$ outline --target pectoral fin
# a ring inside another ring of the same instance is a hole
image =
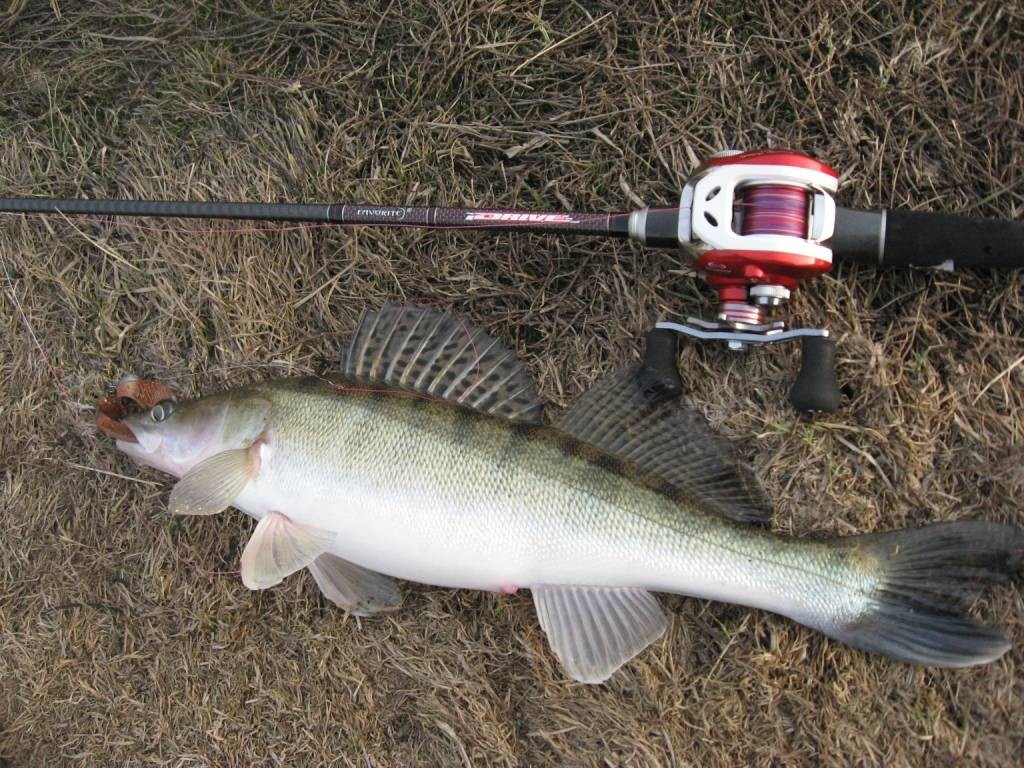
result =
[[[250,447],[221,452],[204,460],[186,472],[172,490],[169,502],[169,511],[175,514],[198,515],[209,515],[218,513],[230,506],[248,482],[255,476],[259,465],[258,454],[254,448]]]
[[[335,533],[297,522],[278,512],[271,512],[260,520],[244,550],[241,559],[241,574],[243,583],[250,589],[264,589],[277,584],[285,577],[311,564],[328,549],[335,537]]]
[[[625,663],[662,635],[667,625],[664,615],[654,596],[642,589],[629,588],[539,585],[531,589],[540,623],[547,636],[553,652],[573,679],[586,683],[601,683]]]
[[[322,554],[309,565],[308,569],[326,598],[345,610],[358,616],[365,616],[398,608],[402,601],[401,591],[392,579],[330,554]]]

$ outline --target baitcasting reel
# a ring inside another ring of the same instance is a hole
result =
[[[787,302],[800,281],[819,275],[832,268],[832,253],[828,243],[835,230],[838,174],[831,168],[799,153],[778,151],[724,151],[707,160],[686,183],[678,209],[646,209],[630,213],[629,237],[644,244],[663,245],[671,238],[692,258],[692,265],[718,294],[719,311],[714,321],[690,317],[683,323],[660,321],[648,340],[648,368],[664,368],[664,363],[650,358],[670,353],[674,367],[675,347],[657,339],[669,331],[700,340],[723,342],[729,350],[742,351],[753,345],[802,340],[802,366],[789,398],[799,411],[834,412],[841,396],[834,375],[835,344],[826,329],[788,328],[783,320],[770,320],[769,313]]]

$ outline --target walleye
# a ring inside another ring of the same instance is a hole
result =
[[[1011,646],[999,631],[974,621],[966,611],[983,586],[1008,579],[1024,559],[1024,528],[974,520],[825,540],[791,539],[770,532],[771,504],[751,472],[733,461],[729,445],[636,367],[608,376],[549,427],[540,423],[543,406],[525,370],[505,344],[443,312],[389,305],[363,315],[337,377],[271,380],[180,403],[155,382],[128,382],[98,409],[97,421],[125,454],[179,478],[170,495],[171,512],[206,516],[233,506],[259,521],[241,557],[242,581],[251,589],[265,589],[306,567],[328,600],[359,616],[394,609],[402,602],[395,578],[447,587],[509,592],[530,588],[541,627],[569,677],[587,683],[599,683],[664,633],[667,621],[652,592],[668,592],[736,603],[778,613],[858,648],[919,664],[954,667],[992,662]],[[125,400],[146,407],[124,412]]]

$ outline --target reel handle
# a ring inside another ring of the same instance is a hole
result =
[[[804,336],[802,340],[802,352],[801,369],[791,388],[789,398],[791,403],[797,410],[807,413],[830,413],[836,411],[840,405],[841,394],[835,378],[835,358],[836,344],[832,338],[825,336]]]

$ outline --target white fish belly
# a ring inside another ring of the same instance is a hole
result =
[[[265,481],[251,482],[235,505],[257,519],[271,511],[283,511],[295,520],[337,533],[331,552],[339,557],[396,578],[443,587],[501,591],[543,584],[637,587],[747,605],[802,619],[819,613],[813,602],[813,584],[805,585],[793,577],[792,565],[772,558],[752,560],[737,553],[734,546],[707,543],[706,537],[694,538],[641,517],[632,519],[620,510],[600,509],[594,498],[580,497],[579,505],[593,505],[589,513],[578,517],[531,505],[531,499],[508,496],[480,505],[471,497],[458,504],[421,489],[382,495],[378,486],[364,486],[351,477],[329,493],[284,491]],[[614,520],[617,514],[624,520],[607,526],[597,522]]]
[[[444,587],[501,592],[543,584],[635,587],[757,607],[807,622],[850,600],[847,594],[832,596],[819,590],[816,578],[807,577],[800,563],[783,560],[769,552],[756,559],[740,556],[733,547],[707,544],[681,536],[677,541],[653,523],[624,526],[620,532],[604,528],[588,531],[559,522],[556,515],[528,508],[512,499],[482,507],[448,507],[425,495],[382,497],[370,489],[359,489],[352,484],[334,494],[303,497],[275,492],[253,482],[236,504],[254,518],[287,507],[293,519],[337,533],[331,552],[337,556],[383,574],[410,581]]]
[[[480,507],[470,502],[455,506],[422,493],[381,495],[378,490],[349,484],[333,493],[286,494],[265,482],[251,482],[234,505],[257,519],[272,511],[282,511],[296,521],[337,533],[331,553],[360,565],[397,578],[439,586],[498,591],[544,583],[637,586],[651,580],[641,567],[646,558],[633,556],[623,547],[603,539],[599,534],[559,528],[543,510],[529,509],[509,498]]]

